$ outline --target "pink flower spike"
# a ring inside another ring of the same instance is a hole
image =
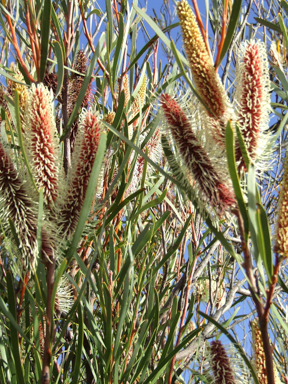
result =
[[[268,127],[269,110],[270,106],[268,63],[265,45],[261,42],[252,42],[241,44],[238,52],[239,62],[236,73],[238,82],[236,90],[235,98],[237,105],[237,110],[238,114],[237,118],[250,158],[254,161],[257,157],[263,146],[263,141],[267,141],[267,135],[263,135],[263,131]],[[246,167],[239,148],[236,151],[236,161],[240,162],[238,166],[239,170]]]
[[[50,205],[54,203],[58,195],[58,164],[60,155],[59,150],[59,146],[57,140],[57,132],[52,110],[52,100],[49,91],[42,83],[37,86],[33,85],[29,94],[28,101],[26,107],[26,115],[27,115],[25,127],[25,143],[30,164],[32,165],[32,169],[36,184],[39,189],[43,187],[44,196],[44,200],[46,204]]]
[[[220,340],[216,341],[213,341],[210,346],[211,346],[211,366],[214,376],[214,384],[236,384],[236,380],[235,380],[233,371],[230,363],[229,358]]]
[[[73,155],[72,165],[68,172],[68,184],[64,203],[61,205],[59,213],[60,221],[60,230],[61,234],[68,238],[71,236],[76,228],[83,205],[85,199],[86,193],[98,147],[100,138],[100,127],[98,121],[98,117],[94,114],[90,112],[84,111],[80,117],[80,122],[79,131],[76,138],[75,147]]]
[[[161,95],[162,108],[173,138],[182,158],[184,164],[188,171],[190,177],[196,181],[199,192],[204,198],[210,202],[211,206],[216,208],[221,213],[235,205],[235,199],[234,194],[230,185],[227,181],[222,180],[218,173],[215,169],[207,153],[197,138],[185,113],[181,109],[177,102],[171,98],[168,94]]]

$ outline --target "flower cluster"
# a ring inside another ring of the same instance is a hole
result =
[[[43,190],[44,204],[44,210],[43,217],[45,221],[42,229],[41,248],[42,259],[45,264],[54,261],[60,251],[60,241],[67,240],[74,232],[81,212],[98,147],[101,129],[98,115],[90,111],[83,110],[80,118],[79,131],[77,135],[72,167],[68,171],[67,177],[65,178],[59,146],[59,139],[53,113],[53,99],[50,91],[42,84],[32,85],[25,98],[25,118],[22,125],[24,148],[26,156],[31,170],[32,178],[28,177],[28,173],[23,161],[19,161],[19,153],[11,151],[10,147],[1,140],[0,145],[0,214],[8,240],[13,238],[13,244],[6,242],[7,246],[16,245],[19,251],[18,259],[24,270],[31,269],[33,271],[39,257],[38,228],[38,191]]]
[[[193,96],[189,95],[183,104],[167,94],[161,96],[160,100],[168,131],[180,157],[181,164],[184,169],[180,177],[186,177],[191,186],[196,190],[199,197],[220,215],[235,210],[236,203],[229,175],[226,158],[225,133],[227,124],[230,120],[233,130],[237,121],[245,143],[247,151],[251,160],[263,168],[263,148],[267,147],[268,137],[263,134],[267,127],[269,110],[269,86],[267,57],[264,44],[253,41],[242,44],[238,51],[238,60],[236,78],[238,84],[236,90],[233,105],[229,99],[219,77],[215,70],[214,65],[203,39],[195,17],[186,0],[182,0],[176,4],[181,27],[184,45],[196,90],[201,97],[206,108],[198,102],[193,102]],[[246,169],[239,145],[236,141],[236,161],[240,175]]]

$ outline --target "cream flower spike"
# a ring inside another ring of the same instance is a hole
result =
[[[29,92],[26,106],[24,131],[26,152],[30,163],[35,181],[38,188],[43,188],[44,200],[47,205],[54,205],[58,195],[59,170],[60,160],[60,153],[59,142],[52,106],[53,101],[49,90],[42,83],[36,86],[33,84]]]
[[[147,78],[146,74],[145,74],[141,85],[138,93],[131,107],[132,114],[133,118],[139,111],[139,110],[143,108],[145,100],[146,94],[147,82]],[[137,126],[138,122],[138,119],[134,121],[133,125],[134,127]]]
[[[241,44],[237,54],[238,62],[236,70],[236,78],[237,84],[234,101],[236,104],[237,118],[241,132],[247,148],[250,158],[254,162],[262,162],[269,158],[270,156],[264,153],[270,138],[264,131],[268,129],[270,106],[270,91],[268,66],[268,62],[265,44],[259,41],[251,41],[247,41]],[[245,169],[245,164],[240,151],[239,146],[236,150],[236,160],[238,163],[238,170]]]
[[[14,237],[8,224],[8,218],[13,223],[19,243],[15,244],[17,249],[19,249],[21,257],[21,263],[26,270],[35,267],[37,263],[38,250],[37,233],[37,208],[35,192],[29,184],[29,182],[24,182],[0,140],[0,207],[3,217],[7,218],[7,226],[3,229],[10,235],[6,237],[13,242]],[[42,255],[47,259],[51,259],[54,255],[53,242],[51,242],[46,228],[42,228]]]

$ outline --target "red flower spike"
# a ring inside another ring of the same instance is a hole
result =
[[[236,384],[233,371],[230,363],[229,358],[220,340],[216,341],[213,341],[210,346],[211,348],[211,360],[210,364],[214,375],[214,384]]]
[[[78,132],[76,139],[72,165],[71,169],[68,172],[68,186],[65,197],[65,201],[60,210],[59,214],[61,218],[60,229],[61,234],[68,238],[71,236],[76,228],[85,198],[87,189],[98,147],[100,138],[100,128],[98,122],[98,117],[92,113],[85,111],[80,118],[80,132]]]
[[[235,204],[235,198],[233,192],[218,175],[207,153],[198,140],[192,129],[190,122],[175,100],[174,100],[167,94],[161,95],[162,108],[173,138],[179,151],[184,163],[193,179],[197,182],[200,193],[210,202],[211,206],[216,208],[221,213]]]

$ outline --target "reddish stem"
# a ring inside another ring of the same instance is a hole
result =
[[[220,63],[220,57],[224,43],[224,42],[226,35],[226,27],[228,15],[228,0],[225,0],[224,10],[222,20],[222,27],[221,38],[218,48],[217,56],[215,64],[215,70],[216,72]]]
[[[208,52],[213,62],[213,59],[209,43],[208,38],[208,34],[204,27],[199,10],[197,2],[197,0],[192,0],[196,17],[197,22],[201,32]]]
[[[13,26],[9,15],[5,14],[5,16],[9,25],[10,30],[12,35],[12,43],[17,55],[19,61],[26,75],[31,82],[34,83],[35,81],[34,79],[29,72],[21,55],[21,53],[18,44],[15,32],[15,30],[14,26]]]

